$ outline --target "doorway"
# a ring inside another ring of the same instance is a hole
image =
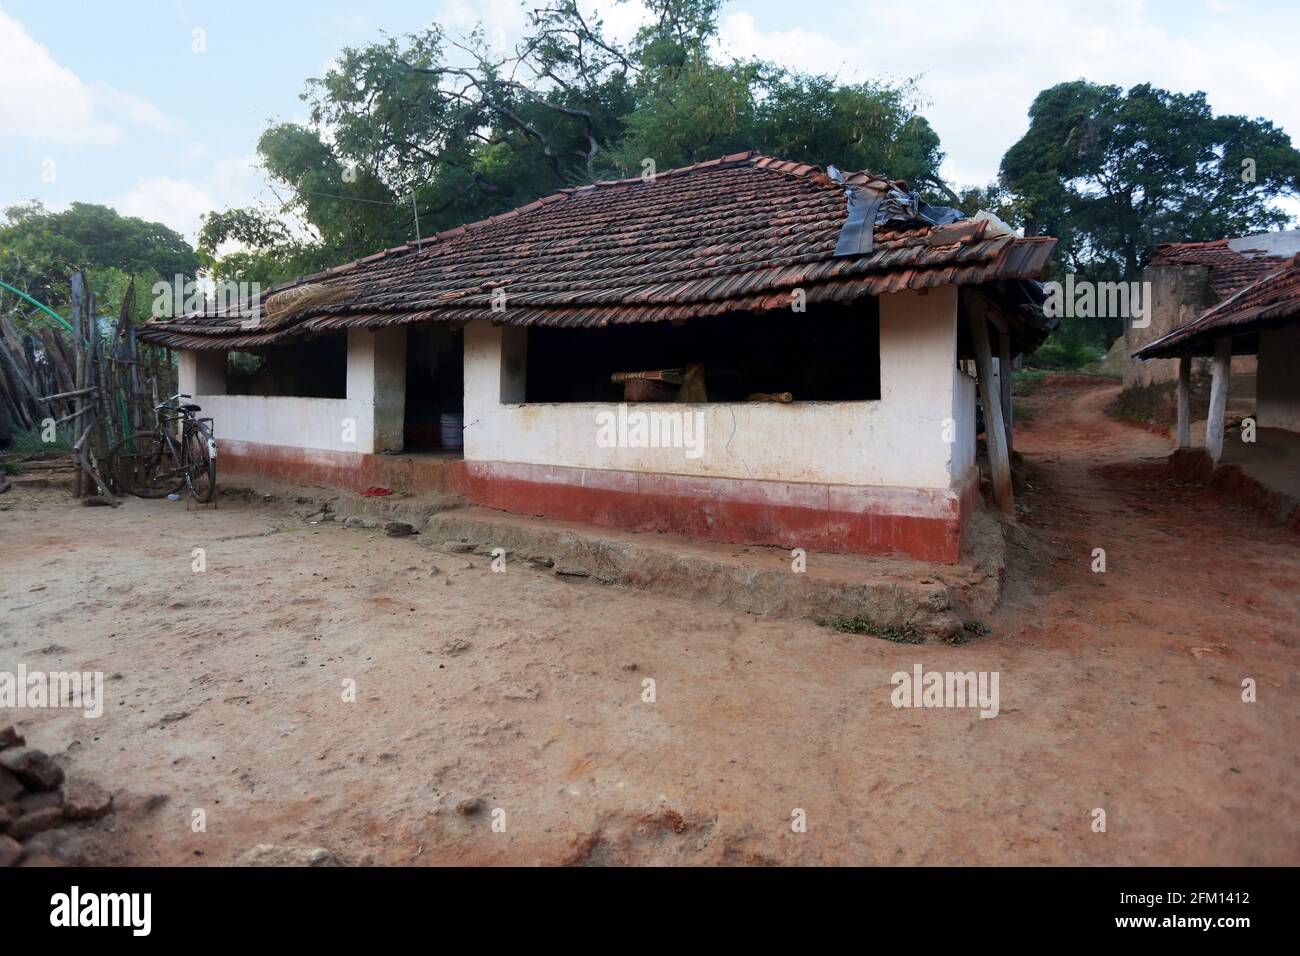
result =
[[[459,421],[463,410],[463,329],[442,325],[418,325],[408,327],[406,354],[406,389],[404,435],[404,449],[408,452],[437,452],[460,455],[462,449],[454,443],[455,434],[454,421]],[[447,429],[448,419],[453,419],[451,431]]]

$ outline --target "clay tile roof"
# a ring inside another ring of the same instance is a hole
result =
[[[1241,337],[1288,322],[1300,321],[1300,255],[1284,261],[1280,270],[1276,259],[1269,260],[1274,270],[1198,316],[1135,352],[1134,357],[1146,359],[1212,353],[1214,341],[1225,336]],[[1233,352],[1240,351],[1235,343]]]
[[[1275,270],[1289,256],[1269,254],[1264,240],[1268,236],[1254,236],[1241,239],[1227,238],[1203,242],[1186,242],[1159,245],[1150,263],[1154,267],[1183,266],[1201,266],[1207,269],[1210,289],[1218,300],[1224,299],[1268,273]],[[1261,241],[1251,244],[1252,239]]]
[[[309,332],[416,322],[491,320],[509,324],[581,327],[788,308],[794,288],[803,289],[807,302],[851,300],[900,290],[1040,277],[1056,241],[1050,237],[986,236],[984,224],[966,221],[932,230],[920,223],[876,228],[872,252],[838,259],[833,254],[848,209],[844,189],[816,167],[745,152],[658,174],[652,182],[637,178],[565,190],[486,220],[461,226],[424,239],[422,251],[410,244],[296,280],[262,296],[272,312],[277,292],[308,284],[346,287],[346,294],[302,299],[324,302],[260,331],[236,316],[211,313],[153,320],[140,329],[146,340],[174,348],[251,348]],[[907,186],[866,172],[844,176],[858,191]],[[499,288],[505,295],[494,312],[493,295]]]

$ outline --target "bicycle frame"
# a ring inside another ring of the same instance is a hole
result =
[[[196,430],[195,425],[201,423],[206,426],[210,444],[210,454],[215,455],[215,440],[214,421],[211,417],[199,418],[189,411],[160,408],[156,409],[158,426],[157,430],[164,436],[179,465],[182,474],[187,473],[192,460],[189,449],[189,440]]]

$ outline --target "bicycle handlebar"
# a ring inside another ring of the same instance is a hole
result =
[[[162,410],[171,406],[171,404],[182,398],[192,398],[192,395],[184,393],[179,393],[170,397],[163,402],[155,406],[155,410]]]

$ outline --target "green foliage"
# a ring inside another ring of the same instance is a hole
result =
[[[1012,395],[1018,397],[1027,397],[1038,391],[1045,383],[1050,373],[1049,369],[1021,368],[1013,371],[1012,386]]]
[[[198,268],[197,254],[180,235],[162,224],[121,216],[109,207],[77,202],[63,212],[49,213],[40,203],[34,202],[8,207],[0,224],[0,277],[58,312],[65,312],[70,300],[69,278],[75,269],[85,269],[88,283],[97,296],[97,312],[116,315],[132,275],[136,277],[135,317],[142,322],[148,315],[151,298],[146,294],[154,281],[172,282],[176,274],[193,280]],[[17,316],[25,316],[30,308],[8,293],[0,292],[0,304],[15,309]],[[53,321],[39,314],[32,321]]]
[[[861,616],[838,616],[830,618],[816,618],[815,623],[820,626],[829,627],[838,633],[865,634],[896,643],[911,644],[920,644],[925,642],[925,635],[910,623],[899,625],[881,625]]]
[[[1029,111],[1029,130],[1004,156],[1000,173],[1023,208],[1029,233],[1059,236],[1058,271],[1072,271],[1094,281],[1138,279],[1147,259],[1161,242],[1207,240],[1276,228],[1290,221],[1288,215],[1271,205],[1278,197],[1300,195],[1300,155],[1284,132],[1265,119],[1214,115],[1203,93],[1178,94],[1143,83],[1126,91],[1081,80],[1057,85],[1039,93]],[[1244,173],[1243,160],[1255,160],[1253,181]]]
[[[5,449],[6,454],[20,456],[44,453],[61,453],[70,451],[78,436],[73,433],[73,425],[67,424],[56,428],[55,441],[47,443],[42,440],[42,429],[38,428],[12,435],[9,444]],[[21,472],[21,465],[17,465],[13,470],[5,469],[9,475]]]
[[[1290,217],[1272,204],[1280,197],[1300,195],[1300,155],[1284,132],[1265,119],[1214,115],[1203,93],[1178,94],[1141,83],[1128,90],[1081,80],[1056,85],[1039,93],[1029,110],[1029,131],[1004,154],[1001,178],[1019,214],[1014,220],[1030,234],[1053,235],[1060,240],[1054,259],[1054,279],[1069,273],[1093,282],[1139,281],[1148,260],[1159,243],[1208,240],[1263,231],[1285,225]],[[1122,316],[1065,321],[1035,360],[1070,368],[1091,360],[1091,347],[1104,346],[1124,331]],[[1253,178],[1243,163],[1253,159]]]
[[[599,15],[586,16],[573,0],[552,0],[531,11],[527,34],[510,54],[491,50],[479,31],[457,40],[436,25],[416,34],[344,50],[324,76],[309,80],[303,96],[310,109],[310,125],[275,124],[262,135],[257,151],[269,175],[288,189],[286,206],[308,225],[309,235],[291,235],[280,226],[285,209],[230,210],[208,216],[199,240],[204,259],[218,277],[273,282],[415,239],[415,205],[422,235],[502,212],[562,188],[607,178],[640,175],[648,158],[659,171],[751,148],[798,160],[880,171],[953,202],[957,198],[937,176],[942,156],[937,135],[918,111],[915,84],[843,84],[829,77],[800,74],[761,61],[720,59],[713,44],[720,0],[651,0],[651,21],[626,45],[607,39]]]
[[[1026,364],[1033,368],[1063,370],[1076,370],[1093,363],[1102,361],[1105,356],[1105,350],[1081,338],[1053,336],[1035,352],[1025,358]]]

